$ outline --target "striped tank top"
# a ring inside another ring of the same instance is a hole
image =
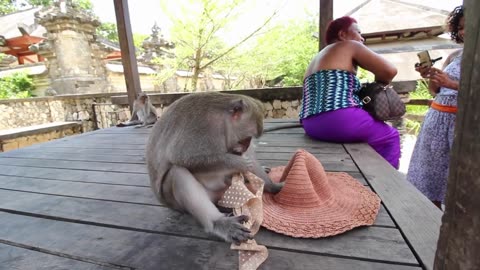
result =
[[[336,70],[321,70],[308,76],[304,79],[302,105],[299,115],[300,119],[304,119],[310,116],[320,113],[350,107],[361,107],[362,104],[357,94],[360,89],[361,84],[356,75],[348,71],[334,69]]]

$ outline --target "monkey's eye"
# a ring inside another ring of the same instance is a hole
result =
[[[234,114],[235,113],[240,112],[242,111],[242,107],[240,106],[235,106],[233,109]]]

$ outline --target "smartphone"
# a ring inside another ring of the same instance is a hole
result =
[[[419,63],[416,64],[416,66],[420,66],[424,68],[432,67],[433,63],[431,59],[428,51],[422,51],[418,53],[417,54],[417,55],[419,59]]]

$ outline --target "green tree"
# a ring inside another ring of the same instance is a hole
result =
[[[0,15],[3,15],[11,13],[17,10],[17,8],[15,5],[15,1],[11,0],[0,0]]]
[[[0,15],[8,14],[16,11],[20,8],[27,6],[34,6],[32,7],[41,6],[49,6],[53,4],[54,0],[28,0],[24,1],[10,0],[0,0]],[[73,3],[81,9],[93,14],[93,5],[91,0],[72,0]]]
[[[237,87],[241,84],[247,85],[252,88],[261,88],[267,86],[269,81],[275,78],[282,78],[283,86],[297,86],[302,84],[304,73],[311,59],[318,50],[318,41],[312,36],[318,29],[316,15],[309,15],[304,19],[288,21],[281,21],[275,24],[263,34],[257,38],[255,42],[238,54],[236,59],[228,60],[222,68],[225,74],[229,74],[229,70],[233,72],[232,67],[236,65],[235,79],[233,87]]]
[[[136,55],[138,55],[142,53],[144,49],[143,50],[142,44],[145,39],[149,37],[149,35],[137,33],[133,33],[133,42],[136,49]]]
[[[72,0],[72,3],[77,6],[81,9],[87,11],[91,13],[93,13],[93,5],[91,1],[92,0]],[[49,6],[53,4],[54,0],[27,0],[27,3],[32,6]]]
[[[205,70],[212,67],[217,62],[233,51],[256,34],[276,15],[277,11],[275,11],[256,29],[239,41],[232,45],[228,45],[220,38],[221,34],[228,30],[231,23],[242,14],[245,9],[246,0],[226,0],[222,1],[206,0],[186,0],[173,4],[164,0],[162,8],[165,14],[169,14],[173,25],[171,29],[172,37],[173,42],[177,44],[176,54],[179,62],[177,66],[191,69],[193,72],[191,84],[191,90],[195,91],[199,75]],[[177,6],[181,10],[174,10]]]
[[[24,98],[32,96],[32,92],[35,88],[33,81],[29,76],[25,73],[18,72],[2,78],[0,78],[0,99],[19,98]]]
[[[27,0],[27,3],[32,6],[49,6],[53,4],[53,0]]]
[[[118,35],[117,26],[115,23],[105,22],[107,23],[103,23],[96,29],[96,33],[97,35],[106,39],[113,42],[118,43],[119,39]]]

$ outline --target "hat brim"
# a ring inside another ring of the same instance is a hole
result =
[[[316,207],[301,208],[282,205],[276,202],[274,194],[268,193],[263,193],[263,214],[264,214],[262,226],[273,231],[294,237],[311,238],[318,238],[336,235],[360,226],[372,225],[374,222],[378,213],[381,201],[378,196],[347,173],[339,172],[326,172],[328,180],[334,194],[331,198],[322,204]],[[278,183],[286,166],[272,168],[270,175],[271,179]]]

